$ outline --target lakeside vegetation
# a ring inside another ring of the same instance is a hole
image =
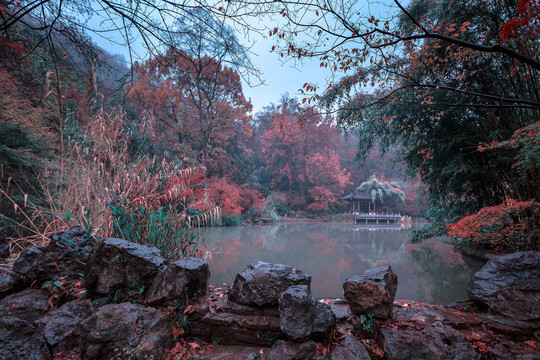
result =
[[[50,234],[78,222],[85,226],[89,235],[103,236],[114,235],[156,244],[169,258],[196,254],[197,242],[190,228],[214,223],[237,224],[244,218],[313,217],[342,212],[348,207],[340,196],[369,180],[372,175],[401,191],[395,204],[374,196],[378,211],[396,207],[411,215],[423,215],[428,206],[415,203],[420,189],[429,203],[428,226],[415,235],[424,237],[450,233],[459,243],[502,252],[540,249],[540,134],[539,30],[538,1],[513,1],[488,5],[480,1],[468,3],[417,0],[401,12],[397,23],[366,17],[361,29],[356,27],[357,18],[351,8],[323,8],[328,19],[343,19],[335,24],[354,34],[340,35],[330,27],[319,29],[315,20],[305,28],[317,42],[294,40],[295,8],[304,6],[307,11],[323,11],[316,1],[293,4],[283,14],[292,23],[269,33],[277,38],[275,52],[298,58],[309,56],[321,59],[321,66],[343,70],[342,78],[320,95],[306,78],[304,99],[284,97],[255,114],[242,91],[241,73],[250,69],[249,55],[240,45],[232,28],[217,20],[217,12],[233,18],[234,6],[226,11],[202,7],[187,11],[160,40],[168,40],[145,62],[129,64],[95,45],[83,28],[66,21],[58,25],[36,13],[27,4],[1,0],[0,79],[0,103],[1,225],[10,231],[12,253],[46,242]],[[281,13],[283,4],[255,5],[261,14]],[[325,36],[343,44],[330,50],[323,47]],[[354,161],[357,156],[364,161],[361,167]],[[36,31],[39,21],[48,26]],[[382,52],[372,52],[366,42]],[[75,1],[75,8],[88,6]]]

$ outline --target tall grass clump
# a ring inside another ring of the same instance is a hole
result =
[[[27,231],[19,240],[32,239],[32,244],[46,243],[50,234],[77,223],[86,227],[89,236],[117,236],[137,243],[157,246],[168,259],[196,255],[199,242],[192,232],[191,223],[201,224],[216,220],[220,211],[209,203],[199,183],[202,178],[201,171],[192,168],[184,169],[179,165],[166,160],[139,154],[129,155],[129,140],[134,134],[128,130],[124,113],[120,107],[108,111],[99,109],[88,124],[63,139],[63,151],[55,165],[40,175],[40,182],[43,206],[34,201],[23,205],[11,200],[13,205],[26,214],[25,223],[18,224]],[[194,218],[186,215],[191,207],[210,209]],[[152,124],[144,123],[139,126],[138,131],[152,136]]]

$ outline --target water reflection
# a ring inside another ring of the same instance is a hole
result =
[[[358,274],[369,268],[390,265],[398,276],[399,282],[396,298],[440,304],[446,304],[456,300],[466,300],[466,286],[471,273],[478,270],[479,264],[467,264],[459,253],[455,253],[451,246],[435,240],[424,244],[411,244],[406,238],[407,231],[399,227],[367,226],[339,223],[278,223],[270,225],[255,225],[202,229],[202,233],[207,247],[207,252],[212,274],[211,279],[212,283],[231,283],[237,273],[243,271],[248,263],[260,260],[269,262],[293,265],[312,276],[312,292],[315,297],[343,297],[342,284],[347,277]]]

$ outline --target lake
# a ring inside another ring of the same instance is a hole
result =
[[[466,290],[469,279],[483,265],[464,257],[453,250],[453,246],[433,239],[421,244],[411,244],[407,237],[409,230],[394,226],[356,225],[349,223],[310,222],[279,222],[267,225],[256,225],[204,228],[200,230],[206,246],[205,253],[211,269],[211,284],[232,284],[237,273],[242,272],[248,264],[259,260],[267,262],[291,265],[312,276],[312,295],[321,298],[343,298],[342,284],[349,276],[362,274],[365,269],[389,265],[398,277],[398,287],[396,299],[405,299],[436,304],[447,304],[457,300],[464,300],[468,299]]]

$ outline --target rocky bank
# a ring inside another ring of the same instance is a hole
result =
[[[361,274],[353,274],[344,282],[344,300],[315,299],[310,293],[311,276],[292,266],[259,262],[247,265],[227,291],[208,286],[211,270],[205,260],[189,258],[170,263],[161,257],[157,249],[120,239],[108,238],[95,241],[86,237],[86,231],[80,226],[53,235],[47,246],[27,249],[11,266],[0,266],[0,359],[304,359],[323,359],[338,360],[363,359],[540,359],[540,252],[525,252],[493,257],[471,280],[468,291],[471,300],[446,306],[438,306],[394,299],[399,280],[390,267],[370,269]]]

